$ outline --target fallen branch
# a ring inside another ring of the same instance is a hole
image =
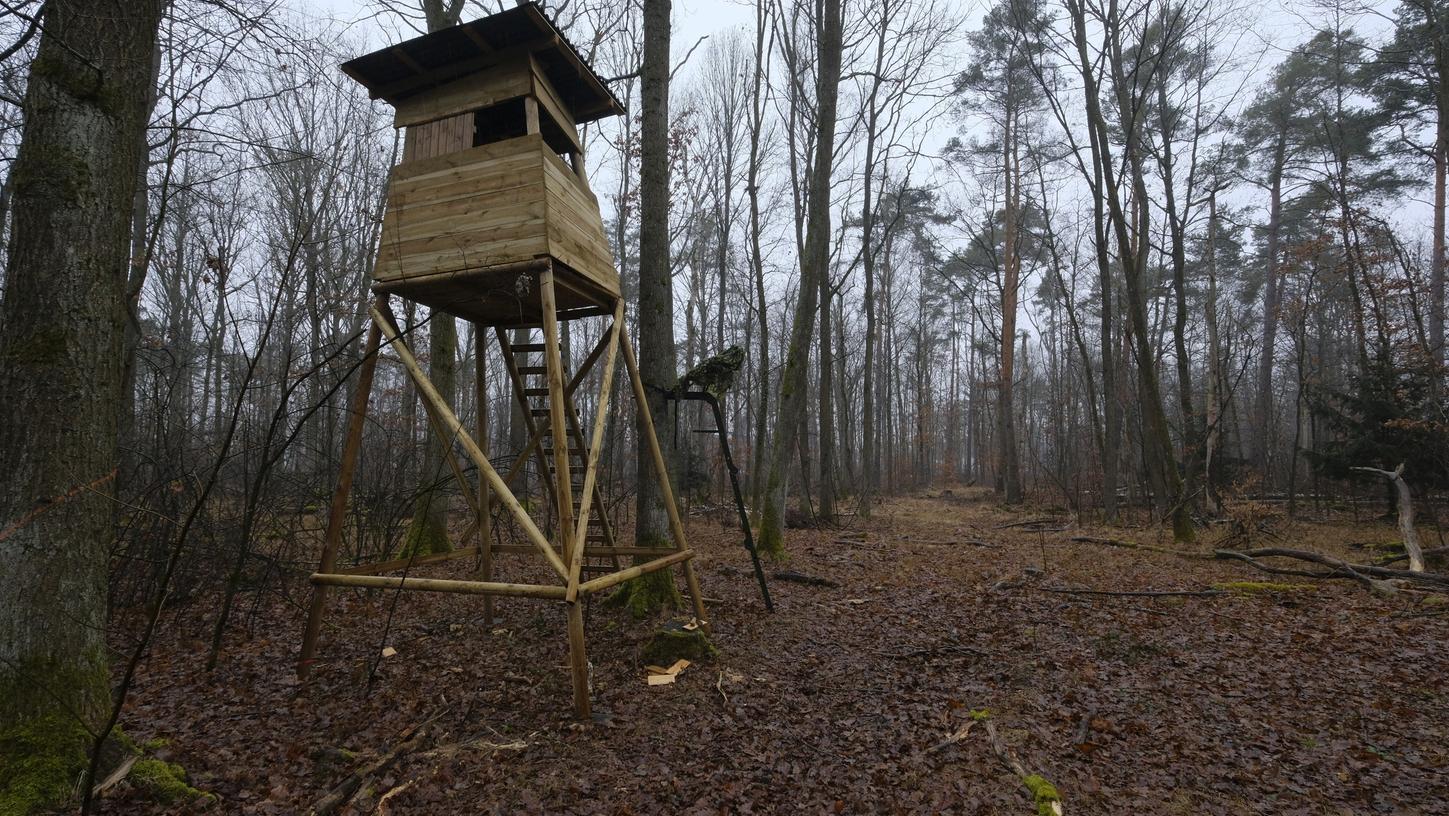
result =
[[[1115,547],[1148,551],[1172,555],[1184,558],[1209,560],[1213,557],[1204,553],[1173,549],[1152,545],[1136,543],[1118,539],[1104,538],[1089,536],[1074,536],[1069,540],[1074,542],[1089,543]]]
[[[308,812],[312,816],[327,816],[348,803],[367,780],[387,771],[403,756],[417,749],[426,737],[429,728],[444,712],[440,712],[424,722],[404,732],[402,739],[388,751],[372,763],[352,773],[313,805]]]
[[[1262,571],[1277,574],[1287,574],[1319,578],[1349,578],[1357,581],[1372,591],[1391,593],[1397,590],[1390,580],[1402,580],[1429,586],[1443,592],[1449,592],[1449,576],[1361,564],[1352,564],[1333,557],[1308,551],[1273,547],[1239,551],[1219,549],[1214,550],[1214,557],[1227,560],[1240,560]],[[1277,567],[1263,563],[1257,559],[1271,557],[1291,558],[1328,567],[1327,571],[1315,572]]]
[[[937,546],[954,546],[967,545],[995,549],[999,549],[1002,545],[977,539],[945,540],[910,539],[911,538],[901,539],[903,543],[919,544]]]
[[[977,722],[976,718],[972,718],[965,723],[962,727],[941,741],[927,749],[926,754],[934,753],[961,741],[968,735],[970,731]]]
[[[1059,594],[1125,597],[1216,597],[1231,594],[1224,590],[1170,590],[1156,591],[1152,590],[1134,591],[1120,591],[1047,587],[1031,587],[1039,591]]]
[[[1021,781],[1033,797],[1037,813],[1043,816],[1062,816],[1063,810],[1059,793],[1050,782],[1040,775],[1029,773],[1011,749],[1002,743],[991,720],[983,716],[983,721],[994,752]]]
[[[1047,518],[1036,518],[1008,523],[996,526],[992,529],[1006,529],[1018,527],[1025,527],[1046,524],[1057,523],[1057,519]],[[1065,527],[1060,529],[1066,529]]]
[[[839,588],[842,584],[830,579],[789,570],[774,571],[773,576],[776,580],[832,588]]]

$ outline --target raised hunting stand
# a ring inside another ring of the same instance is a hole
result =
[[[305,678],[314,660],[328,586],[464,593],[485,596],[485,617],[491,617],[491,595],[559,600],[565,604],[575,712],[586,718],[591,709],[581,599],[647,573],[683,564],[697,621],[706,622],[702,596],[624,322],[624,304],[596,198],[588,187],[578,125],[624,112],[623,107],[536,4],[531,3],[410,40],[350,61],[341,70],[395,107],[395,126],[406,129],[403,159],[392,171],[372,290],[377,296],[351,408],[340,468],[297,670]],[[446,458],[475,517],[477,547],[338,569],[337,560],[379,347],[389,343],[419,390],[435,434],[448,441]],[[674,550],[618,546],[602,502],[597,473],[617,355],[624,359],[669,518]],[[479,418],[476,438],[469,434],[409,349],[387,301],[394,295],[473,322],[475,329]],[[484,361],[486,329],[493,328],[530,439],[504,476],[488,459]],[[602,315],[612,321],[579,370],[570,376],[560,352],[559,322]],[[531,456],[539,463],[557,524],[551,542],[512,490]],[[494,580],[494,553],[536,552],[555,574],[553,584],[502,583]],[[477,555],[477,580],[450,580],[384,575],[422,564]],[[587,449],[572,394],[601,359],[601,385]],[[500,501],[531,546],[500,545],[491,539],[491,502]],[[473,491],[451,449],[459,444],[480,475]],[[507,328],[541,329],[541,342],[510,343]],[[623,568],[619,556],[653,557]],[[604,573],[583,580],[585,570]]]

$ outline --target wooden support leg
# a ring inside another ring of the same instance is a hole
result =
[[[559,523],[558,538],[565,563],[572,562],[573,544],[573,491],[568,450],[570,446],[564,413],[566,406],[564,391],[563,364],[560,352],[553,269],[551,265],[540,280],[540,292],[549,397],[549,411],[553,437],[553,466],[556,486],[555,493]]]
[[[402,339],[391,310],[385,302],[380,302],[372,311],[373,319],[417,386],[425,401],[431,404],[451,436],[459,441],[476,466],[485,476],[491,488],[522,530],[524,535],[540,552],[557,575],[566,579],[569,571],[552,546],[508,487],[494,469],[472,436],[466,432],[452,410],[430,381],[415,357]]]
[[[647,397],[631,343],[626,332],[620,332],[620,344],[633,389],[639,414],[641,427],[655,466],[661,493],[677,550],[687,549],[687,539],[671,487],[667,468],[648,407]],[[688,560],[685,564],[686,577],[693,600],[695,616],[701,626],[708,632],[708,623],[702,596],[692,564]]]
[[[489,437],[486,365],[487,344],[484,339],[484,327],[476,322],[473,327],[475,362],[475,394],[477,409],[477,440],[479,448],[487,455]],[[486,478],[480,468],[477,483],[477,524],[478,546],[480,550],[479,581],[490,583],[493,579],[491,513],[491,496]],[[491,626],[494,620],[493,597],[484,596],[484,626]]]
[[[588,663],[585,648],[582,598],[578,598],[567,603],[568,613],[569,657],[576,717],[586,721],[591,715]]]
[[[353,394],[338,480],[331,502],[322,555],[318,571],[324,573],[334,572],[346,518],[346,510],[360,449],[376,364],[381,335],[379,326],[373,322],[368,332],[355,390]],[[306,679],[315,655],[327,590],[326,586],[318,585],[314,587],[296,671],[299,679]]]

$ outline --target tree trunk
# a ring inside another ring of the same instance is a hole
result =
[[[428,433],[430,441],[426,448],[414,513],[405,537],[401,555],[437,553],[452,549],[447,534],[448,502],[450,492],[441,488],[450,475],[445,462],[451,446],[449,440],[433,432],[430,426]],[[453,315],[433,309],[429,322],[429,379],[440,395],[451,405],[457,396],[456,377],[458,340],[456,320]],[[423,9],[428,30],[433,32],[458,24],[462,2],[451,2],[445,8],[442,0],[423,0]]]
[[[0,803],[24,812],[64,800],[85,765],[90,732],[104,725],[110,706],[105,635],[108,561],[115,508],[109,498],[117,468],[130,215],[142,161],[148,80],[164,3],[159,0],[51,0],[45,11],[45,28],[27,83],[24,132],[13,169],[13,220],[6,287],[0,309],[0,486],[0,756],[28,758],[24,766],[0,777]]]
[[[1255,464],[1260,476],[1260,492],[1267,492],[1271,479],[1272,450],[1275,439],[1272,402],[1275,347],[1281,307],[1279,261],[1282,212],[1282,181],[1287,151],[1287,133],[1281,133],[1275,146],[1274,161],[1269,180],[1269,210],[1265,241],[1266,266],[1263,302],[1262,333],[1259,353],[1254,424],[1256,428]]]
[[[639,367],[655,428],[670,429],[670,405],[663,396],[676,385],[677,373],[669,251],[670,171],[668,154],[670,27],[671,0],[644,0],[644,51],[642,71],[639,299]],[[668,517],[641,417],[637,434],[638,488],[636,500],[636,546],[665,547],[670,545]],[[619,599],[639,616],[679,603],[671,569],[651,573],[628,583],[619,593]],[[676,468],[673,433],[661,432],[658,439],[669,470]]]
[[[783,529],[787,465],[791,454],[796,448],[807,399],[808,358],[818,305],[819,280],[828,273],[830,232],[830,193],[842,51],[841,0],[821,0],[822,17],[816,28],[818,62],[816,131],[807,205],[807,220],[798,297],[780,390],[780,407],[761,521],[760,549],[776,557],[783,554]]]
[[[1020,260],[1018,250],[1019,190],[1018,160],[1015,140],[1019,138],[1015,128],[1015,113],[1009,106],[1004,117],[1003,140],[1003,170],[1005,190],[1003,255],[1003,282],[1001,296],[1002,321],[1001,325],[997,417],[998,467],[998,490],[1007,504],[1021,503],[1022,491],[1016,430],[1014,400],[1016,324],[1020,281]]]

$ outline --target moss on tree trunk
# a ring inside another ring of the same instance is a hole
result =
[[[609,606],[626,609],[635,619],[642,619],[652,615],[682,607],[682,598],[674,581],[672,569],[661,569],[626,582],[606,600]],[[669,542],[667,538],[651,538],[641,545],[659,547],[662,555],[668,552]],[[637,557],[635,563],[643,563],[655,559],[645,556]]]

